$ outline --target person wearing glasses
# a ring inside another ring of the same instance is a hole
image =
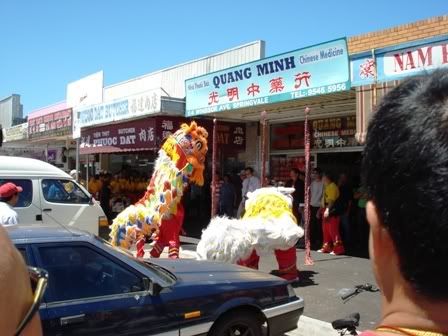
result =
[[[22,187],[18,186],[11,182],[7,182],[0,186],[0,224],[4,226],[18,225],[18,213],[12,208],[18,203],[19,197],[19,193],[23,191]]]
[[[21,254],[14,246],[9,238],[5,229],[0,225],[0,246],[2,246],[2,252],[0,256],[0,321],[1,335],[10,336],[42,336],[42,330],[38,311],[47,283],[48,275],[45,271],[35,268],[27,268]]]

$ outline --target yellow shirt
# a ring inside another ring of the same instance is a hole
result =
[[[110,184],[111,189],[112,193],[114,193],[115,194],[120,192],[120,185],[118,181],[116,180],[112,180]]]
[[[339,197],[339,190],[337,186],[334,182],[331,182],[331,183],[325,186],[324,189],[324,196],[323,194],[324,205],[326,205],[331,202],[334,203]]]

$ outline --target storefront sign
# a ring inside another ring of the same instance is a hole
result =
[[[80,151],[81,154],[99,153],[109,153],[136,150],[151,150],[156,149],[155,126],[155,118],[147,118],[139,120],[82,130],[81,134]]]
[[[371,53],[354,56],[351,61],[351,78],[353,87],[375,83],[375,73],[379,82],[398,80],[409,76],[413,76],[427,73],[441,67],[448,67],[448,35],[434,39],[424,40],[382,49],[374,51],[374,55]]]
[[[3,133],[4,137],[3,140],[6,144],[6,142],[14,141],[18,141],[27,139],[28,132],[28,123],[24,123],[22,124],[3,129]]]
[[[217,145],[225,148],[229,148],[237,150],[244,150],[246,145],[245,143],[246,137],[246,128],[244,123],[217,122]],[[191,122],[185,118],[180,118],[172,117],[168,118],[158,117],[156,119],[158,144],[160,143],[168,136],[177,130],[181,124],[187,122]],[[208,119],[203,120],[196,120],[200,126],[202,126],[209,132],[209,148],[211,148],[213,126],[213,122]]]
[[[356,127],[356,116],[343,117],[311,120],[309,122],[312,142],[311,145],[313,149],[320,149],[337,148],[359,146],[355,139]],[[271,150],[279,150],[300,149],[304,149],[304,121],[282,125],[273,125],[271,128]]]
[[[141,94],[134,95],[123,99],[111,102],[95,105],[85,108],[75,108],[74,111],[75,121],[74,119],[73,136],[75,138],[79,138],[80,134],[80,129],[84,127],[102,124],[115,121],[127,119],[160,112],[161,100],[161,89],[147,91]]]
[[[33,118],[29,118],[28,123],[28,129],[29,139],[33,140],[35,139],[55,137],[62,136],[66,136],[72,133],[72,109],[63,109],[65,110],[50,113]]]
[[[346,40],[343,38],[257,61],[230,68],[206,75],[186,80],[186,116],[193,116],[278,102],[346,90],[350,89],[348,54]]]

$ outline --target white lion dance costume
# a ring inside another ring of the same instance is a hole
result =
[[[293,188],[276,188],[270,187],[259,189],[249,194],[245,206],[245,213],[242,219],[231,219],[224,217],[215,217],[203,233],[197,248],[198,259],[205,260],[213,260],[234,263],[252,268],[258,269],[259,254],[274,251],[280,268],[272,273],[288,280],[298,280],[297,260],[295,244],[304,234],[303,229],[298,225],[292,211],[292,199],[290,195],[294,190]]]
[[[157,234],[156,243],[150,255],[158,258],[165,246],[169,246],[169,257],[178,259],[179,251],[179,235],[183,220],[184,211],[180,202],[184,191],[188,184],[193,183],[203,185],[203,174],[206,155],[208,149],[207,144],[208,132],[193,121],[190,125],[182,124],[180,129],[168,137],[159,151],[159,155],[155,163],[155,169],[145,194],[135,205],[131,205],[118,215],[111,225],[110,239],[113,245],[129,249],[135,244],[137,245],[137,257],[144,257],[145,237],[151,237],[154,231]]]

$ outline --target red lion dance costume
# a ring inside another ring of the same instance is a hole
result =
[[[292,211],[292,199],[290,195],[294,190],[293,188],[270,188],[262,188],[248,194],[248,198],[245,204],[245,213],[242,219],[231,219],[224,217],[215,217],[203,233],[196,252],[199,260],[214,260],[235,263],[258,270],[259,254],[275,252],[279,269],[271,273],[287,280],[298,280],[298,271],[296,265],[297,260],[295,244],[304,233],[302,228],[298,225]]]
[[[205,159],[208,150],[207,143],[208,132],[193,121],[190,125],[182,124],[180,129],[168,137],[159,151],[159,155],[155,163],[155,169],[145,195],[134,205],[130,206],[120,213],[112,223],[110,237],[113,245],[129,249],[135,244],[137,245],[137,257],[143,257],[146,238],[156,234],[156,243],[150,254],[154,257],[159,257],[164,247],[169,246],[169,255],[173,258],[178,258],[179,252],[179,234],[183,220],[183,209],[180,202],[185,189],[189,183],[195,183],[200,186],[204,184],[203,175]]]

